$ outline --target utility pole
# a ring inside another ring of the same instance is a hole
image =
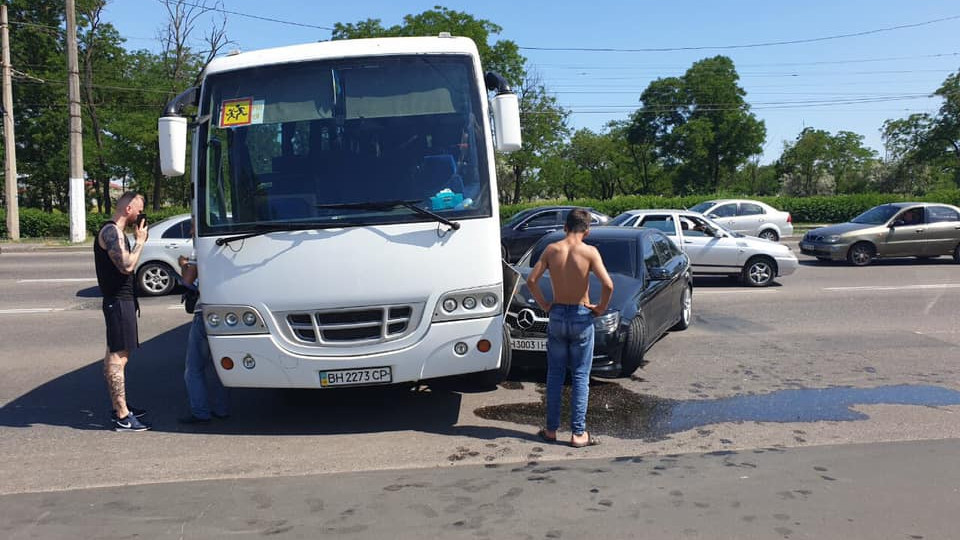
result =
[[[9,239],[14,240],[20,240],[19,225],[18,190],[16,160],[11,73],[9,46],[9,29],[7,7],[4,3],[0,8],[0,44],[2,44],[2,84],[3,130],[5,153],[6,217],[6,223]]]
[[[70,126],[69,130],[70,164],[69,192],[70,196],[70,241],[76,243],[83,242],[86,238],[85,213],[85,203],[82,144],[82,124],[81,120],[79,71],[77,46],[75,0],[66,0],[68,87]]]

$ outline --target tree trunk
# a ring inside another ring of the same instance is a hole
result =
[[[514,192],[512,204],[517,204],[520,202],[521,194],[521,179],[523,171],[523,167],[515,165],[512,169],[514,174]]]

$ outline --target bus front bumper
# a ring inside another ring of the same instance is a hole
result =
[[[294,354],[280,347],[274,337],[268,334],[256,335],[209,335],[209,341],[212,357],[222,383],[228,387],[273,388],[322,388],[415,382],[430,379],[492,370],[499,368],[503,337],[502,318],[491,318],[433,323],[424,337],[414,344],[405,348],[381,353],[352,356],[309,356]],[[483,340],[489,341],[490,349],[482,353],[477,345]],[[454,350],[458,343],[466,344],[467,350],[462,355]],[[232,369],[224,367],[232,363]]]

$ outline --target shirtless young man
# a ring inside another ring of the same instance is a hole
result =
[[[137,223],[137,219],[144,209],[144,198],[133,191],[124,193],[118,200],[113,218],[102,227],[94,244],[95,265],[98,283],[103,297],[102,308],[106,326],[107,347],[104,359],[104,373],[114,412],[113,421],[115,430],[123,432],[143,431],[149,428],[138,419],[146,412],[127,407],[125,391],[125,368],[131,348],[139,348],[134,273],[148,235],[146,222]],[[127,227],[134,227],[137,244],[131,250],[124,232]]]
[[[526,282],[535,300],[549,315],[547,351],[547,414],[546,427],[539,435],[549,441],[556,441],[560,419],[562,390],[567,368],[571,371],[572,382],[571,397],[571,446],[578,448],[599,443],[584,429],[589,390],[589,377],[592,366],[594,339],[593,316],[605,314],[613,291],[613,283],[604,266],[599,251],[582,241],[589,233],[590,215],[585,209],[574,209],[567,216],[565,227],[566,237],[547,246]],[[588,275],[592,271],[602,284],[601,301],[597,305],[590,304]],[[553,299],[552,303],[546,300],[537,282],[546,270],[550,270]]]

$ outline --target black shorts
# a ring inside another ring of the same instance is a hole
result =
[[[106,325],[106,335],[107,347],[110,352],[128,351],[139,347],[136,304],[134,299],[104,298],[102,308]]]

